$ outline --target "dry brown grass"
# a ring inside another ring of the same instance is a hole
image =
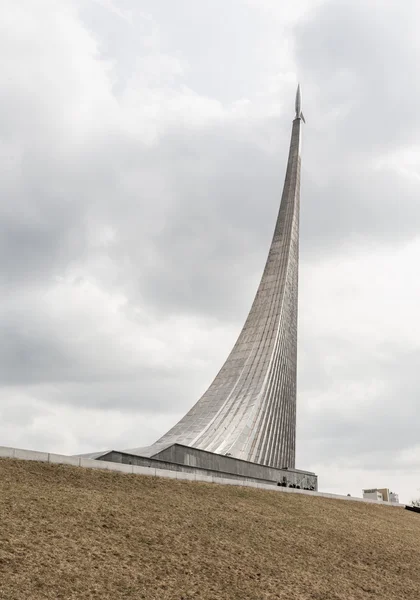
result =
[[[6,600],[68,599],[227,600],[265,599],[314,600],[380,598],[384,600],[420,600],[420,515],[396,508],[228,486],[193,483],[39,463],[1,459],[0,464],[0,598]]]

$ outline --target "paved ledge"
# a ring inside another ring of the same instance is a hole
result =
[[[9,458],[75,466],[79,467],[113,471],[132,474],[211,483],[249,487],[268,490],[276,492],[302,494],[342,500],[354,501],[389,506],[397,508],[405,508],[405,504],[400,504],[341,495],[290,488],[243,480],[216,477],[204,475],[197,473],[188,473],[180,471],[173,471],[151,467],[123,464],[80,457],[76,457],[0,446],[0,458]]]

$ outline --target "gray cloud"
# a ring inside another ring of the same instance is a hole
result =
[[[368,10],[364,2],[325,2],[297,26],[295,42],[298,70],[307,85],[307,93],[312,101],[307,108],[309,125],[306,138],[307,202],[303,209],[303,245],[305,253],[311,251],[311,245],[316,243],[319,249],[331,252],[331,244],[357,241],[357,237],[380,239],[384,244],[402,242],[417,235],[420,221],[420,209],[417,201],[419,181],[408,180],[389,166],[378,168],[377,161],[388,158],[405,147],[416,146],[420,129],[420,121],[416,108],[419,86],[415,56],[418,52],[414,25],[417,8],[415,3],[408,3],[406,11],[401,11],[395,1],[382,4],[380,13]]]

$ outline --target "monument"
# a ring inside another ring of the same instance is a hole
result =
[[[301,109],[301,93],[298,85],[285,181],[273,237],[262,277],[253,303],[242,330],[229,356],[207,391],[180,421],[152,445],[122,451],[110,451],[89,455],[98,459],[143,464],[148,459],[226,473],[231,472],[241,476],[278,480],[280,472],[287,472],[286,481],[290,484],[292,472],[304,474],[306,485],[316,489],[316,475],[295,470],[296,433],[297,310],[298,304],[299,225],[301,152],[301,130],[304,119]],[[302,481],[302,477],[292,477],[293,481]]]

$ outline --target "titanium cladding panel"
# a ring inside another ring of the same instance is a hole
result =
[[[246,322],[232,351],[208,390],[182,419],[152,446],[148,448],[147,455],[155,454],[162,448],[175,443],[186,445],[277,468],[295,468],[297,327],[300,181],[301,160],[300,156],[301,114],[299,101],[299,109],[293,122],[290,148],[283,192],[274,234],[262,278]],[[134,449],[128,452],[139,453],[147,449]]]

